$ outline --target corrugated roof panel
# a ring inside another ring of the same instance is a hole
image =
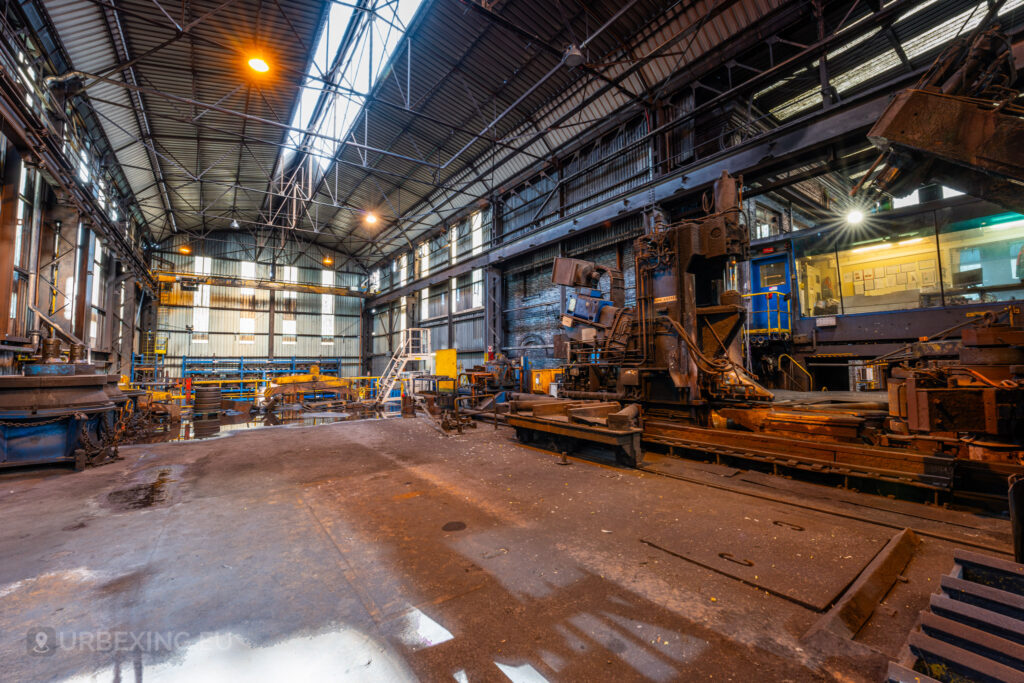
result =
[[[488,184],[507,182],[631,103],[629,93],[637,94],[671,76],[681,57],[662,57],[629,73],[631,61],[601,68],[608,79],[624,78],[621,88],[591,77],[584,69],[557,68],[565,45],[590,33],[623,7],[618,1],[603,0],[560,7],[538,0],[509,0],[493,9],[504,20],[536,36],[529,37],[488,18],[485,12],[454,3],[433,2],[413,30],[413,73],[408,82],[402,60],[382,80],[356,127],[357,142],[392,152],[388,155],[346,144],[339,164],[328,173],[308,213],[280,212],[281,221],[308,230],[303,236],[378,258],[378,252],[406,247],[405,238],[395,229],[373,235],[350,208],[374,207],[388,216],[413,212],[410,233],[424,230],[486,192]],[[269,7],[252,0],[240,0],[223,10],[218,0],[201,0],[187,4],[184,24],[217,10],[171,43],[178,28],[148,0],[119,0],[121,26],[129,58],[141,58],[134,68],[155,151],[146,150],[128,91],[116,84],[91,86],[102,123],[146,215],[156,222],[163,214],[162,178],[179,226],[186,229],[224,228],[232,215],[249,224],[262,220],[262,211],[281,205],[280,188],[270,182],[286,132],[282,124],[290,120],[325,5],[319,0],[284,0]],[[685,6],[654,0],[638,0],[587,47],[591,61],[619,61],[624,43],[632,43],[631,56],[642,56],[696,22],[715,4],[708,0]],[[76,69],[102,71],[118,60],[107,11],[88,0],[46,0]],[[779,5],[782,0],[740,0],[711,20],[696,34],[668,52],[687,49],[685,60],[693,59]],[[248,41],[256,41],[271,52],[272,77],[255,82],[240,64]],[[574,119],[561,121],[585,100],[591,101]],[[215,111],[190,101],[195,100],[229,111]],[[507,115],[491,126],[493,118],[508,109]],[[413,112],[402,110],[408,96]]]

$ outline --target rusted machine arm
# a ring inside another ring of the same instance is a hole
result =
[[[625,296],[624,277],[621,269],[613,268],[592,262],[562,257],[556,257],[552,277],[553,284],[576,287],[585,287],[597,290],[602,274],[607,273],[610,281],[609,294],[609,299],[614,306],[621,308],[625,305]]]
[[[924,184],[937,182],[1019,212],[1024,211],[1024,165],[1018,154],[1024,142],[1024,108],[1018,104],[1019,93],[1012,89],[1017,78],[1013,50],[1006,35],[993,23],[1003,2],[999,1],[990,7],[987,17],[967,36],[952,43],[914,86],[898,93],[868,134],[869,139],[882,153],[851,194],[864,190],[879,194],[905,196]]]

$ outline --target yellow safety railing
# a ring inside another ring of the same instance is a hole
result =
[[[749,327],[745,330],[745,334],[762,334],[771,335],[777,333],[790,333],[788,301],[781,292],[755,292],[757,293],[742,294],[744,298],[754,299],[756,297],[765,297],[765,307],[761,310],[755,311],[751,308],[748,312],[747,322],[750,322],[754,315],[761,313],[767,314],[768,328],[753,328]],[[786,315],[787,324],[783,326],[783,314]]]
[[[789,376],[789,374],[782,370],[782,360],[788,360],[790,364],[790,367],[796,367],[807,377],[808,383],[808,391],[813,391],[814,385],[813,375],[797,360],[788,354],[781,354],[778,359],[779,369]]]

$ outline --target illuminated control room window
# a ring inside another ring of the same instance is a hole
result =
[[[888,218],[880,225],[864,229],[865,234],[840,247],[837,252],[840,272],[843,307],[846,314],[868,313],[936,307],[942,305],[935,237],[934,213],[927,212],[904,218]]]
[[[942,281],[946,305],[955,305],[1024,300],[1024,289],[1019,272],[1024,263],[1021,251],[1024,246],[1024,216],[1014,213],[1004,213],[939,225],[939,248],[942,270]]]
[[[795,245],[795,258],[801,316],[809,317],[843,314],[839,282],[839,275],[834,247],[826,245],[816,237],[798,241]]]

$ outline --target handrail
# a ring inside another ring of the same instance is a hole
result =
[[[789,354],[781,354],[779,357],[779,369],[783,369],[781,364],[783,359],[788,359],[791,366],[795,366],[803,372],[808,377],[808,391],[813,391],[814,384],[813,375],[798,361]],[[784,374],[790,376],[789,372]]]
[[[765,292],[755,292],[742,294],[742,298],[751,298],[761,296],[765,296],[765,310],[761,311],[755,311],[748,309],[748,314],[745,326],[745,333],[751,329],[750,324],[753,314],[760,313],[764,313],[767,315],[768,325],[767,331],[770,336],[773,332],[786,333],[791,332],[791,326],[788,325],[784,327],[782,324],[782,315],[785,313],[788,317],[791,313],[787,306],[784,310],[780,303],[788,298],[784,292],[770,291]],[[771,314],[774,314],[775,325],[772,324],[773,319]],[[773,298],[775,304],[773,308]]]

